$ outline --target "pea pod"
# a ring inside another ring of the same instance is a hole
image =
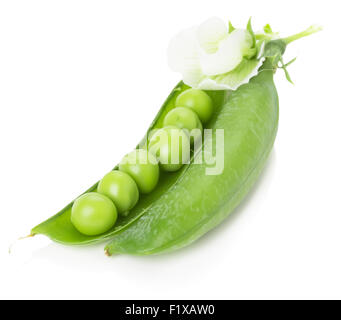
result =
[[[145,214],[128,228],[114,237],[105,249],[107,255],[122,253],[141,255],[157,254],[176,250],[188,245],[202,236],[225,219],[242,200],[251,188],[261,171],[272,148],[277,133],[279,108],[277,91],[273,81],[273,75],[280,62],[289,81],[291,81],[282,58],[288,44],[303,37],[308,36],[320,30],[320,27],[313,26],[300,33],[283,39],[269,41],[265,45],[263,55],[266,59],[257,76],[233,92],[226,92],[225,100],[215,117],[206,127],[213,129],[213,135],[211,139],[205,139],[204,145],[211,144],[215,148],[217,137],[217,129],[223,129],[224,135],[224,170],[220,175],[212,176],[206,174],[207,165],[204,163],[200,165],[194,164],[195,159],[187,166],[186,171],[167,192],[153,203]],[[195,155],[201,156],[200,152]]]
[[[215,129],[224,129],[224,169],[221,175],[206,175],[207,164],[193,164],[194,159],[167,192],[153,202],[146,213],[128,228],[114,237],[106,249],[108,255],[123,253],[142,255],[161,253],[178,249],[191,243],[225,219],[240,202],[250,189],[260,173],[271,150],[276,136],[278,121],[278,96],[273,80],[273,67],[269,59],[264,65],[260,73],[247,84],[226,95],[226,100],[221,106],[213,122],[209,123],[207,127],[213,129],[212,144],[214,148],[216,139]],[[210,143],[208,139],[204,143]]]
[[[208,164],[204,163],[198,164],[196,159],[203,154],[197,151],[189,163],[184,165],[178,172],[161,172],[160,179],[157,188],[148,194],[141,195],[137,204],[127,216],[121,214],[112,229],[98,236],[87,236],[78,232],[71,222],[71,203],[53,217],[32,229],[32,235],[43,234],[60,243],[71,245],[87,244],[111,239],[105,250],[108,255],[123,253],[142,255],[162,253],[178,249],[189,244],[199,238],[226,218],[241,201],[253,185],[261,171],[271,150],[276,136],[278,124],[278,96],[273,80],[273,74],[280,61],[288,79],[290,79],[282,59],[287,44],[319,30],[315,28],[311,28],[301,33],[284,39],[266,42],[263,55],[266,59],[257,76],[234,91],[205,91],[212,98],[214,112],[209,122],[205,124],[205,129],[213,129],[213,135],[204,141],[204,149],[209,144],[213,146],[213,155],[222,148],[224,157],[224,168],[220,175],[207,175]],[[189,87],[180,82],[172,92],[160,110],[139,146],[153,129],[162,128],[165,118],[169,111],[175,108],[176,98]],[[224,146],[216,148],[218,128],[223,130]],[[86,191],[87,192],[96,191],[98,183]]]
[[[183,173],[185,168],[173,173],[169,173],[161,172],[159,182],[156,189],[149,194],[141,194],[137,205],[130,211],[128,216],[119,216],[114,227],[110,230],[98,236],[87,236],[78,232],[71,222],[71,212],[73,201],[69,204],[57,214],[32,229],[31,235],[42,234],[57,242],[67,245],[84,245],[103,241],[110,238],[128,227],[135,221],[141,217],[146,212],[147,212],[152,204],[164,195],[176,182]],[[189,87],[180,82],[173,90],[159,111],[147,132],[146,136],[142,139],[139,145],[141,145],[147,136],[148,132],[154,129],[162,128],[164,119],[170,110],[174,109],[176,98]],[[217,114],[219,110],[225,95],[224,91],[207,91],[217,108]],[[91,187],[85,193],[97,190],[98,182]]]

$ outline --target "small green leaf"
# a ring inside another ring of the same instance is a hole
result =
[[[284,63],[282,57],[280,60],[281,64],[283,65],[279,67],[283,69],[287,80],[292,84],[294,84],[286,67],[292,63],[296,60],[296,58],[290,61],[289,63],[285,64]]]
[[[290,76],[289,73],[286,68],[283,68],[283,69],[285,73],[286,79],[292,84],[294,84],[293,81],[292,81]]]
[[[251,24],[251,16],[250,18],[247,25],[247,29],[248,31],[251,35],[253,44],[252,43],[252,48],[254,48],[256,44],[256,37]]]
[[[252,47],[254,48],[249,48],[249,49],[244,51],[244,58],[248,59],[252,59],[257,53],[257,51],[258,53],[257,48],[256,48]]]
[[[229,22],[229,33],[233,32],[235,29],[230,20]]]
[[[263,33],[258,33],[255,35],[257,40],[263,40],[268,41],[273,40],[277,38],[278,38],[278,33],[274,33],[270,25],[268,24],[263,27]]]
[[[292,63],[296,61],[297,57],[295,57],[295,58],[291,60],[287,63],[283,65],[283,67],[287,67],[292,64]]]
[[[265,33],[269,34],[273,34],[273,32],[271,26],[268,24],[264,26],[263,29]]]

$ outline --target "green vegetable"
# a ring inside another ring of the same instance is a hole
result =
[[[225,92],[226,101],[220,106],[217,117],[214,122],[206,127],[214,129],[224,129],[224,158],[225,168],[221,175],[212,176],[206,175],[207,164],[191,164],[186,168],[186,172],[180,176],[175,185],[162,197],[154,201],[142,218],[138,220],[127,229],[114,237],[106,249],[108,255],[123,253],[142,255],[153,254],[175,250],[187,245],[194,241],[225,219],[240,202],[250,189],[261,171],[272,147],[276,135],[278,123],[278,99],[276,89],[273,82],[273,74],[271,62],[267,61],[260,73],[247,84],[242,86],[234,92]],[[213,144],[215,147],[216,135],[212,134]],[[205,140],[205,144],[210,142]]]
[[[161,168],[166,171],[176,171],[180,169],[184,163],[188,162],[190,158],[190,140],[188,135],[182,130],[174,126],[168,126],[158,130],[151,136],[149,144],[149,149],[151,153],[155,154],[160,163]]]
[[[135,207],[131,209],[128,216],[119,215],[115,224],[112,228],[103,234],[96,236],[87,236],[81,233],[75,228],[71,222],[71,214],[72,202],[55,215],[35,227],[31,231],[31,235],[41,234],[45,235],[54,241],[66,245],[86,245],[105,241],[128,227],[145,214],[149,207],[160,197],[164,197],[184,172],[187,166],[186,164],[179,171],[172,173],[160,171],[159,181],[156,188],[150,194],[141,194],[138,202]],[[153,121],[145,136],[138,145],[144,145],[150,132],[156,129],[162,128],[165,117],[171,110],[175,108],[175,102],[177,98],[182,92],[186,91],[189,87],[180,82],[172,91]],[[225,95],[224,91],[208,91],[207,93],[211,98],[218,111],[221,106]],[[84,193],[97,191],[98,183],[96,183]],[[214,114],[210,122],[216,121]],[[114,169],[118,170],[118,165]]]
[[[209,95],[205,92],[201,90],[191,89],[187,90],[178,97],[176,101],[176,107],[185,107],[193,109],[197,114],[203,124],[207,123],[211,117],[213,112],[213,104],[211,99]]]
[[[124,157],[119,165],[119,170],[128,174],[134,179],[138,187],[140,192],[144,194],[149,193],[155,188],[158,182],[159,176],[159,168],[158,163],[155,157],[150,153],[143,149],[138,149],[133,151]]]
[[[115,170],[105,175],[98,185],[97,191],[100,193],[105,195],[111,199],[114,203],[116,207],[119,214],[125,214],[135,206],[139,198],[139,193],[138,188],[134,180],[126,173]]]
[[[107,231],[115,224],[117,217],[117,211],[115,206],[113,202],[107,197],[101,194],[92,192],[80,196],[74,203],[72,208],[71,217],[71,221],[77,230],[83,234],[89,236],[102,234]]]
[[[203,129],[201,122],[199,118],[195,112],[191,109],[182,107],[177,107],[168,113],[164,120],[164,126],[174,126],[179,128],[188,130],[189,134],[193,133],[193,140],[200,136]]]
[[[147,194],[141,194],[138,202],[131,210],[128,216],[119,215],[114,226],[103,234],[88,236],[78,231],[71,221],[71,213],[75,207],[72,202],[57,214],[34,228],[30,234],[43,234],[60,243],[71,245],[87,244],[112,239],[106,249],[106,254],[128,253],[141,255],[159,253],[175,250],[191,243],[221,222],[240,202],[252,186],[260,172],[272,147],[276,134],[278,122],[278,99],[273,80],[273,73],[281,61],[287,43],[317,31],[313,28],[296,36],[274,41],[267,41],[263,54],[266,60],[258,75],[235,91],[205,91],[193,90],[181,83],[176,86],[160,110],[139,146],[147,144],[149,133],[153,130],[162,128],[167,114],[176,107],[188,107],[193,109],[201,119],[208,120],[205,124],[205,129],[224,129],[224,148],[217,148],[215,143],[219,140],[218,132],[214,131],[211,139],[206,139],[203,147],[212,144],[213,148],[212,155],[221,149],[224,153],[224,169],[221,175],[206,175],[206,169],[211,166],[205,163],[195,164],[197,157],[201,156],[200,151],[192,156],[189,164],[185,164],[176,172],[159,171],[159,180],[154,190]],[[202,96],[196,105],[191,107],[184,97],[189,96],[188,100],[195,100],[188,92],[199,91]],[[96,184],[85,192],[85,196],[98,189]],[[153,179],[146,184],[151,189]],[[206,108],[201,105],[202,101],[206,101]],[[159,168],[157,164],[148,164]],[[282,63],[282,67],[288,65]]]
[[[264,55],[266,59],[258,74],[247,83],[239,87],[236,91],[224,92],[224,101],[219,107],[215,106],[215,119],[204,127],[214,129],[211,139],[205,139],[204,146],[213,145],[213,154],[217,154],[218,148],[224,149],[224,169],[221,175],[206,175],[207,163],[195,164],[196,157],[201,157],[201,153],[196,153],[195,157],[187,167],[185,171],[163,197],[155,200],[144,215],[127,229],[113,237],[105,250],[107,255],[122,253],[141,255],[155,254],[173,251],[188,245],[202,236],[225,219],[242,200],[251,188],[262,170],[273,145],[276,136],[278,125],[278,100],[277,91],[273,81],[273,75],[285,51],[286,45],[291,42],[320,30],[315,27],[291,37],[280,40],[269,41],[265,46]],[[215,146],[218,139],[218,129],[224,129],[224,146]],[[178,97],[176,105],[183,104],[186,96],[186,92]]]

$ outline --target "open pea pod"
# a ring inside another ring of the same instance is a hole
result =
[[[234,91],[226,93],[222,103],[219,107],[214,118],[207,127],[213,129],[212,137],[204,140],[203,152],[198,152],[171,187],[162,196],[157,198],[143,215],[119,234],[115,235],[105,250],[107,255],[123,253],[138,255],[156,254],[173,251],[188,245],[193,242],[223,221],[243,199],[252,187],[263,168],[274,143],[277,134],[279,110],[277,91],[273,79],[274,72],[279,66],[284,70],[288,80],[291,80],[282,58],[288,44],[292,42],[321,30],[319,26],[313,26],[304,31],[283,39],[272,40],[266,43],[262,55],[265,61],[255,77]],[[213,147],[213,154],[223,153],[223,169],[221,173],[216,175],[207,175],[207,170],[210,165],[205,162],[198,164],[197,157],[201,157],[207,144]],[[219,133],[223,132],[223,143],[217,143],[219,139]]]
[[[78,232],[70,222],[72,202],[56,215],[34,228],[31,234],[43,234],[60,243],[71,245],[87,244],[110,239],[111,241],[105,248],[107,255],[122,253],[141,255],[155,254],[172,251],[188,245],[216,226],[231,213],[249,191],[259,175],[273,146],[278,126],[278,96],[273,80],[274,71],[281,64],[289,80],[289,76],[282,58],[287,44],[321,29],[312,27],[305,31],[284,39],[273,40],[266,43],[262,57],[266,59],[258,74],[235,91],[206,91],[213,100],[214,113],[210,121],[205,125],[205,129],[212,129],[212,135],[204,140],[202,148],[196,151],[190,162],[174,173],[161,172],[159,183],[155,190],[146,195],[141,195],[139,202],[126,217],[120,216],[112,229],[100,236],[85,236]],[[180,82],[172,92],[160,110],[148,131],[162,127],[164,118],[169,111],[174,108],[176,97],[189,87]],[[207,171],[212,165],[205,161],[197,161],[199,157],[209,155],[213,158],[222,152],[223,160],[223,168],[219,174],[211,175]],[[96,184],[86,192],[97,190]],[[217,142],[223,138],[223,144]],[[207,151],[211,149],[211,154],[205,150],[208,145]]]
[[[112,229],[105,233],[98,236],[86,236],[77,231],[71,222],[71,210],[73,202],[69,204],[57,214],[32,229],[31,235],[41,234],[45,235],[54,241],[67,245],[84,245],[103,241],[112,237],[116,234],[124,230],[146,213],[155,201],[163,197],[168,191],[184,173],[186,170],[186,165],[180,170],[173,173],[169,173],[161,172],[158,187],[149,194],[141,194],[138,203],[130,212],[128,216],[119,216],[115,225]],[[159,111],[147,132],[146,137],[150,130],[161,128],[163,123],[164,118],[169,111],[175,107],[175,101],[178,95],[190,87],[180,82],[173,90]],[[217,117],[223,104],[227,92],[221,91],[207,91],[213,101],[215,108],[215,114],[212,118],[211,123],[213,123]],[[96,191],[98,182],[90,188],[86,192]]]
[[[105,249],[108,255],[123,253],[142,255],[162,253],[178,249],[191,243],[214,227],[227,217],[249,191],[259,175],[272,148],[276,136],[278,124],[278,98],[276,88],[273,81],[273,65],[268,59],[257,76],[248,83],[229,93],[217,110],[215,118],[207,127],[213,129],[212,139],[205,139],[204,145],[208,143],[212,144],[214,155],[218,151],[216,147],[217,135],[216,129],[223,129],[224,142],[221,146],[224,158],[224,169],[220,175],[208,175],[206,169],[210,166],[206,163],[198,164],[193,163],[195,159],[181,172],[176,180],[165,193],[155,199],[146,212],[128,228],[116,235]],[[200,152],[195,156],[201,156]]]

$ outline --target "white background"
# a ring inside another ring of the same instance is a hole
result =
[[[336,1],[200,1],[196,0],[112,1],[28,1],[2,0],[0,6],[0,245],[0,298],[102,298],[107,299],[200,298],[205,299],[274,298],[341,298],[341,231],[340,144],[341,110],[339,9]],[[160,106],[180,77],[169,70],[166,61],[166,50],[170,38],[180,30],[201,22],[212,16],[231,19],[234,25],[244,28],[249,16],[253,16],[254,28],[259,29],[268,22],[285,36],[295,33],[314,23],[324,25],[323,32],[295,43],[288,49],[285,61],[298,55],[297,61],[289,68],[296,86],[287,83],[281,70],[275,76],[280,98],[280,127],[274,150],[264,173],[251,193],[228,220],[193,245],[181,251],[164,256],[144,257],[117,256],[109,259],[103,253],[103,245],[84,248],[73,248],[57,245],[44,238],[29,239],[15,244],[12,254],[8,255],[8,247],[18,237],[29,233],[32,227],[58,211],[106,173],[140,140]]]

